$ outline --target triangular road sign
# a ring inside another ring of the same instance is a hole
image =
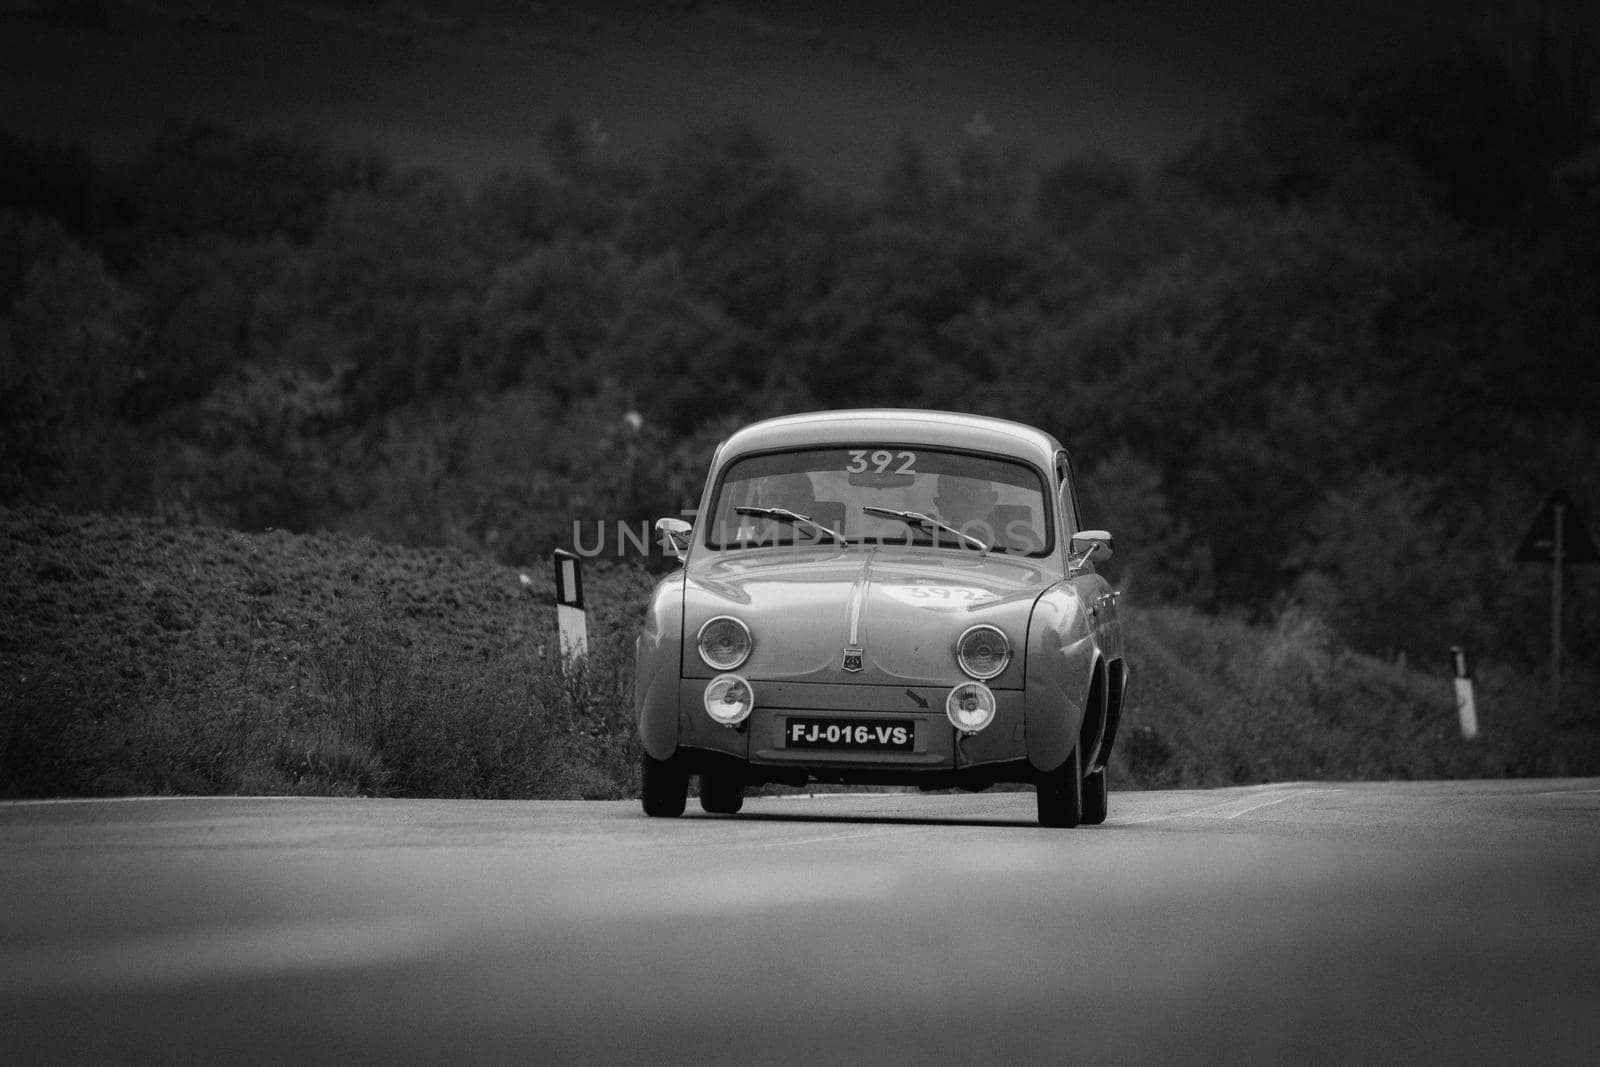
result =
[[[1554,561],[1557,511],[1561,513],[1562,553],[1565,564],[1600,564],[1600,553],[1581,514],[1564,489],[1556,489],[1544,503],[1514,556],[1515,561],[1550,563]]]

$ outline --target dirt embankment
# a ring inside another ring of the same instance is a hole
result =
[[[427,754],[472,732],[467,709],[493,703],[522,718],[511,728],[527,730],[530,706],[541,716],[573,681],[554,661],[554,621],[548,565],[519,570],[453,552],[413,550],[334,535],[252,534],[124,516],[72,516],[48,509],[0,509],[0,794],[263,790],[411,791],[430,777],[400,759],[447,764],[450,753]],[[618,647],[630,640],[645,575],[591,575],[589,587],[597,662],[619,663]],[[318,751],[356,769],[342,778],[319,763]],[[626,780],[602,787],[587,773],[577,792],[628,788]],[[430,722],[424,738],[399,720]],[[570,707],[563,709],[561,731],[573,733]],[[480,750],[465,762],[480,768],[487,760]],[[473,792],[470,774],[457,785]]]
[[[443,646],[466,658],[486,658],[511,646],[543,642],[550,628],[549,584],[542,572],[525,588],[516,570],[451,553],[418,551],[332,535],[250,534],[199,526],[170,525],[148,518],[64,515],[55,511],[25,508],[0,512],[0,611],[0,654],[8,664],[2,685],[9,688],[54,671],[93,671],[134,682],[158,678],[180,689],[193,685],[204,668],[301,659],[316,647],[330,618],[373,609],[408,643]]]

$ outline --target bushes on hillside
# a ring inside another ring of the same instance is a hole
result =
[[[1569,128],[1528,127],[1525,173],[1462,176],[1458,160],[1511,135],[1500,120],[1528,112],[1521,83],[1468,64],[1449,76],[1481,104],[1432,127],[1440,100],[1427,77],[1305,92],[1202,140],[1151,175],[1099,155],[1034,168],[1012,151],[975,139],[947,173],[907,142],[874,192],[821,189],[778,157],[758,131],[738,127],[694,133],[646,168],[612,158],[570,121],[548,130],[541,170],[504,175],[471,194],[441,177],[338,156],[302,138],[248,138],[212,128],[172,128],[131,168],[97,169],[78,156],[27,148],[0,176],[15,201],[1,225],[0,322],[0,502],[127,508],[261,528],[358,530],[406,544],[452,545],[519,562],[570,541],[571,520],[645,518],[689,505],[718,429],[781,411],[864,404],[946,407],[1016,417],[1060,435],[1089,475],[1089,520],[1117,531],[1142,595],[1257,615],[1297,598],[1366,649],[1438,655],[1441,633],[1416,621],[1427,614],[1526,665],[1539,657],[1528,642],[1497,639],[1539,626],[1522,579],[1484,562],[1519,535],[1520,514],[1557,483],[1600,506],[1593,355],[1600,310],[1589,297],[1600,261],[1594,201],[1542,182],[1581,146]],[[1395,603],[1352,595],[1376,557],[1345,548],[1382,515]],[[71,206],[19,178],[29,162],[49,162],[74,182]],[[1479,512],[1449,502],[1494,500]]]

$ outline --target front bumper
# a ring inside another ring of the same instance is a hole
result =
[[[904,686],[779,682],[750,679],[756,704],[748,720],[732,728],[714,722],[705,712],[702,701],[706,679],[679,679],[678,745],[718,753],[760,766],[814,769],[833,775],[851,771],[944,771],[1019,760],[1027,756],[1023,693],[1015,690],[994,690],[997,706],[996,718],[985,730],[973,735],[961,735],[945,716],[944,707],[952,686]],[[914,723],[914,745],[910,751],[884,752],[787,747],[784,738],[790,715],[827,716],[867,724],[898,722]]]

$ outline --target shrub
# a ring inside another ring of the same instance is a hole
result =
[[[1593,728],[1543,714],[1544,692],[1534,676],[1496,664],[1488,665],[1478,692],[1482,730],[1475,742],[1461,739],[1449,671],[1422,672],[1348,650],[1319,616],[1292,606],[1279,614],[1269,630],[1180,608],[1124,609],[1130,666],[1130,695],[1112,764],[1116,783],[1138,787],[1192,787],[1290,780],[1343,780],[1518,776],[1591,773],[1600,765],[1600,749]]]
[[[626,568],[591,573],[597,642],[586,662],[570,663],[555,655],[548,602],[531,598],[514,570],[470,557],[400,550],[345,538],[257,535],[27,508],[0,512],[0,648],[6,649],[8,669],[0,678],[0,796],[144,793],[315,793],[501,797],[616,797],[634,790],[638,754],[631,721],[631,639],[649,576]]]

